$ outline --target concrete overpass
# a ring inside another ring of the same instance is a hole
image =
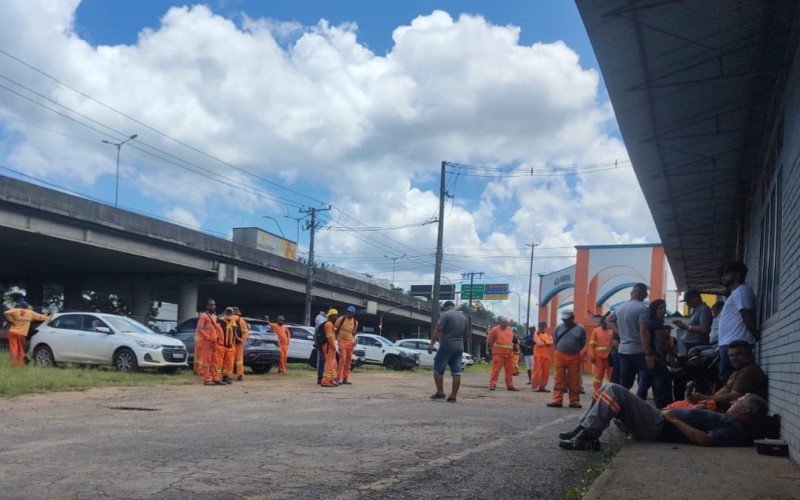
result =
[[[239,305],[248,315],[282,314],[295,323],[302,320],[305,295],[306,264],[301,263],[174,224],[7,177],[0,177],[0,277],[0,283],[25,287],[32,304],[43,304],[43,285],[59,285],[63,288],[65,309],[79,309],[81,293],[86,290],[117,294],[130,300],[134,318],[143,319],[154,300],[178,304],[178,320],[193,316],[205,297],[214,297],[220,305]],[[427,338],[430,321],[430,304],[425,301],[369,283],[323,270],[316,270],[313,294],[313,313],[328,305],[339,306],[353,304],[365,312],[359,314],[362,325],[376,327],[383,315],[384,331],[389,337],[413,336],[420,332]],[[475,325],[473,345],[484,344],[478,337],[485,337],[486,325]]]

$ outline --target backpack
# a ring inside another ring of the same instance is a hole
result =
[[[317,325],[315,332],[315,340],[314,342],[317,348],[321,349],[327,342],[327,337],[325,331],[325,325],[331,321],[327,320],[318,326]]]

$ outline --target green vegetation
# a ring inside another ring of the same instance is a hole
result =
[[[16,397],[23,394],[71,391],[81,391],[97,387],[114,386],[150,386],[166,384],[189,384],[197,381],[189,369],[181,370],[175,374],[169,374],[157,372],[121,373],[109,367],[88,367],[66,364],[61,364],[56,367],[41,367],[30,365],[23,367],[12,366],[7,355],[0,353],[0,398]]]

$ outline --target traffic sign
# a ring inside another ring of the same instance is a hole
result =
[[[432,301],[433,285],[411,285],[409,289],[409,294],[413,296],[424,297]],[[442,284],[440,287],[440,300],[455,300],[455,285],[449,284]]]
[[[506,282],[506,284],[488,284],[484,285],[484,300],[508,300],[509,290],[509,286]]]
[[[470,300],[484,300],[484,284],[475,284],[471,285],[467,284],[461,284],[461,300],[467,301]]]

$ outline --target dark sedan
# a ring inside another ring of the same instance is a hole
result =
[[[277,363],[280,357],[280,351],[276,334],[271,331],[268,324],[261,319],[244,318],[250,327],[250,333],[244,349],[244,366],[248,367],[256,374],[268,373]],[[170,334],[183,341],[188,350],[189,356],[188,362],[191,367],[194,362],[194,339],[198,318],[190,318],[180,323],[175,329],[171,330]]]

